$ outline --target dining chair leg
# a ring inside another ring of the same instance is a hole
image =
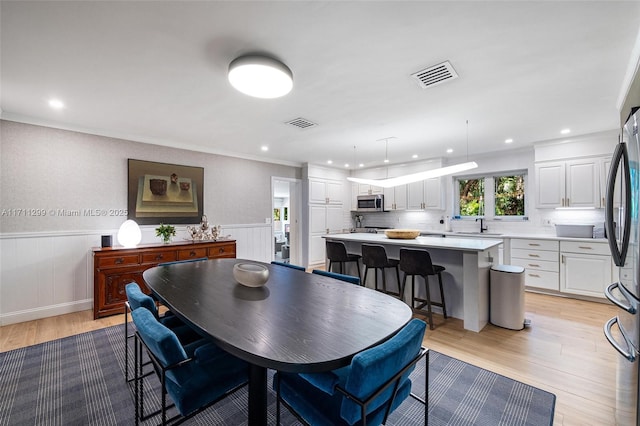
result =
[[[438,277],[440,290],[441,301],[442,305],[443,313],[444,318],[447,319],[448,318],[446,309],[445,298],[443,290],[443,285],[441,273],[438,273]]]

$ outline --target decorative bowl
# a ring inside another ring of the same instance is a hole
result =
[[[396,239],[414,239],[420,235],[420,231],[412,229],[388,229],[390,230],[385,230],[385,234],[387,238]]]
[[[252,263],[238,263],[234,265],[233,271],[233,275],[237,282],[248,287],[261,287],[266,283],[269,277],[269,271],[266,266]]]
[[[152,194],[159,196],[165,195],[167,190],[167,180],[163,179],[150,179],[149,183]]]

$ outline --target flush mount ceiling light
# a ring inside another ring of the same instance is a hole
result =
[[[291,91],[293,84],[293,78],[291,70],[284,64],[270,57],[254,55],[240,56],[229,64],[228,78],[230,83],[236,90],[253,97],[268,99],[280,97],[285,95]]]
[[[431,170],[385,179],[368,179],[351,177],[347,177],[347,180],[358,183],[372,185],[385,188],[388,188],[420,181],[424,180],[462,172],[473,169],[478,167],[477,163],[468,161],[463,163]],[[468,119],[467,121],[467,160],[468,160]]]

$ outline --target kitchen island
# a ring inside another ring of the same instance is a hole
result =
[[[498,246],[502,243],[502,239],[482,238],[460,238],[418,237],[414,239],[391,239],[382,234],[359,233],[325,235],[324,239],[344,242],[349,252],[361,254],[361,244],[379,244],[385,247],[388,257],[398,259],[400,248],[425,249],[430,253],[433,263],[444,266],[447,270],[442,274],[448,315],[464,320],[464,329],[479,332],[487,324],[489,317],[489,272],[492,265],[498,262]],[[415,284],[419,295],[424,297],[424,286]],[[388,275],[387,284],[395,283],[395,279]],[[410,291],[405,290],[405,301],[410,296]],[[365,283],[369,288],[373,284]]]

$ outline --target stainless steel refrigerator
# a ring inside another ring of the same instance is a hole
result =
[[[640,121],[640,108],[634,108],[622,130],[622,137],[614,152],[609,173],[606,198],[606,231],[613,259],[617,267],[617,281],[609,285],[605,291],[606,297],[619,308],[616,316],[607,321],[604,327],[605,336],[610,343],[620,354],[617,358],[616,425],[640,425],[638,390],[638,368],[640,352],[640,237],[639,217],[640,197],[640,142],[638,132],[638,121]]]

